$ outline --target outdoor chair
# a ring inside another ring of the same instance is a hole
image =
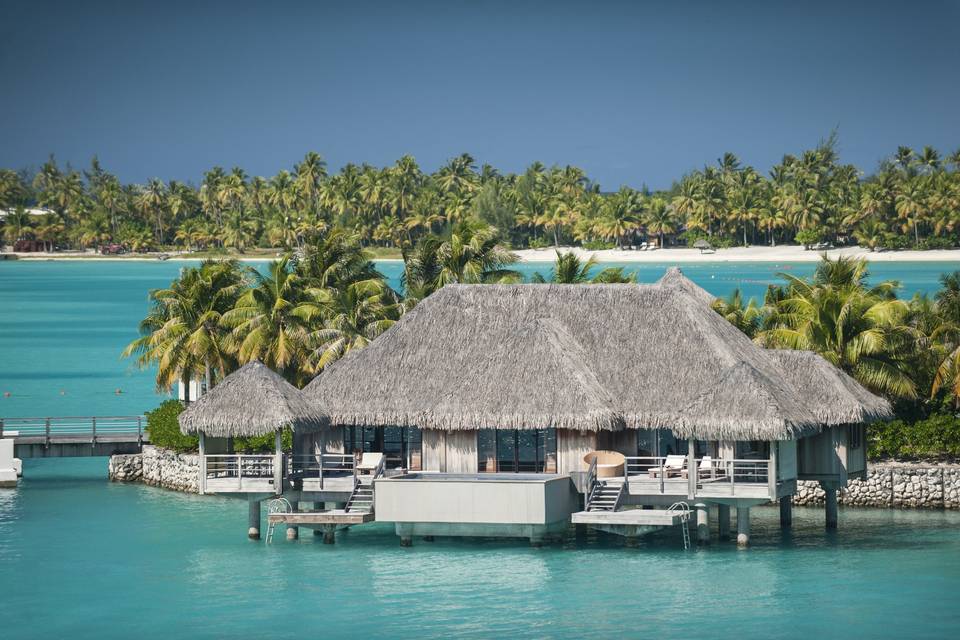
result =
[[[678,477],[682,475],[687,456],[676,454],[678,455],[668,455],[662,468],[665,478]],[[656,478],[659,476],[661,470],[660,466],[649,469],[649,477]]]

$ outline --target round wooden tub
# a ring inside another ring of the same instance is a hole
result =
[[[597,465],[597,478],[624,476],[625,455],[615,451],[593,451],[586,454],[583,459],[588,466],[596,459]]]

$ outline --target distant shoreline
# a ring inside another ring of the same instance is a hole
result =
[[[712,253],[702,253],[699,249],[683,248],[672,248],[650,251],[612,249],[592,251],[577,247],[559,247],[560,252],[573,252],[585,260],[592,257],[601,263],[634,263],[643,264],[700,263],[817,262],[825,252],[830,258],[843,257],[863,258],[871,262],[960,262],[960,249],[946,250],[912,250],[873,252],[857,247],[846,247],[823,251],[805,250],[802,246],[785,245],[777,247],[760,246],[719,249]],[[113,256],[77,252],[73,253],[14,253],[19,261],[64,261],[157,262],[159,254],[140,254]],[[227,256],[198,256],[190,254],[167,253],[170,262],[199,261],[208,258],[232,258],[244,262],[260,262],[275,259],[275,255],[263,253],[256,255],[235,254]],[[540,249],[523,249],[514,251],[521,263],[552,263],[556,258],[556,249],[551,247]],[[374,257],[378,261],[402,261],[395,257]]]

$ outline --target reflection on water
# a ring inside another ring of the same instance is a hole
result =
[[[843,509],[838,533],[824,532],[822,509],[795,509],[793,531],[780,531],[775,507],[753,509],[751,549],[742,552],[729,542],[684,552],[678,531],[661,531],[629,549],[619,537],[596,533],[535,549],[523,540],[415,539],[413,548],[401,548],[391,525],[379,523],[342,532],[336,545],[324,545],[307,530],[295,544],[283,540],[282,530],[272,546],[246,540],[246,506],[244,501],[182,494],[148,487],[107,483],[104,459],[26,460],[26,476],[18,490],[0,491],[0,578],[5,637],[27,637],[42,627],[43,635],[102,638],[115,628],[142,638],[181,637],[302,637],[308,633],[342,637],[368,636],[566,638],[678,636],[686,630],[737,629],[737,637],[807,638],[837,636],[837,630],[853,624],[858,637],[950,637],[960,623],[960,616],[950,595],[960,590],[960,513]]]

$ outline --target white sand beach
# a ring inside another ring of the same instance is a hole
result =
[[[612,249],[591,251],[578,247],[562,246],[558,248],[528,249],[514,250],[521,263],[552,263],[556,258],[556,252],[573,252],[583,259],[593,257],[599,262],[672,264],[680,263],[761,262],[817,262],[825,252],[831,259],[840,256],[864,258],[871,262],[939,262],[960,261],[960,249],[915,251],[909,250],[873,252],[859,247],[846,247],[824,251],[805,250],[801,245],[785,245],[775,247],[763,246],[737,247],[704,253],[697,249],[681,247],[645,251]],[[117,256],[105,256],[90,252],[63,252],[51,253],[35,252],[14,254],[20,260],[142,261],[157,261],[160,254],[129,254]],[[274,254],[238,255],[231,256],[243,262],[261,262],[279,257],[282,253],[278,250]],[[202,258],[186,252],[164,252],[170,261],[196,261]],[[377,258],[377,260],[399,260],[399,258]]]
[[[825,252],[831,259],[840,256],[864,258],[872,262],[929,262],[960,261],[960,250],[892,251],[874,252],[858,247],[846,247],[824,251],[805,250],[802,246],[786,245],[776,247],[758,246],[717,249],[713,254],[690,248],[670,248],[651,251],[625,250],[603,250],[591,251],[576,247],[560,247],[561,252],[573,251],[584,260],[593,257],[600,262],[678,263],[743,262],[817,262]],[[515,252],[522,262],[553,262],[556,258],[556,248],[519,250]]]

